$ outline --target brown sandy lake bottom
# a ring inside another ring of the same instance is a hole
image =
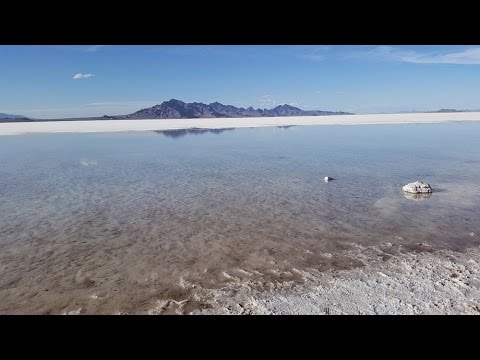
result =
[[[123,313],[169,313],[180,308],[183,313],[212,308],[209,299],[200,296],[201,291],[221,289],[247,278],[260,291],[269,290],[282,283],[302,283],[305,272],[350,269],[368,265],[360,254],[364,249],[377,248],[385,261],[398,252],[446,249],[461,251],[480,242],[480,123],[447,123],[439,124],[280,127],[218,130],[179,130],[167,132],[26,135],[0,137],[0,314]],[[400,187],[415,180],[431,183],[434,192],[429,198],[405,197]],[[322,181],[326,175],[336,179],[328,183]]]

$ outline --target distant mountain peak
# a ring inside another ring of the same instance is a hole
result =
[[[282,104],[277,106],[273,109],[289,109],[302,110],[298,108],[290,105],[288,104]]]
[[[27,117],[20,115],[8,114],[4,113],[0,113],[0,119],[27,119]]]
[[[0,122],[29,122],[34,121],[22,115],[16,115],[12,114],[0,113]]]
[[[164,103],[168,104],[183,105],[186,103],[182,101],[177,99],[171,99],[165,102]]]
[[[442,109],[436,111],[436,112],[443,113],[460,112],[464,112],[464,110],[450,109],[446,108],[442,108]]]

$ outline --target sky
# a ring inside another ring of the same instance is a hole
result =
[[[0,113],[18,114],[40,119],[45,118],[77,117],[127,114],[174,98],[187,102],[219,102],[240,107],[271,108],[281,104],[288,104],[307,110],[347,111],[360,114],[371,113],[437,110],[443,108],[480,110],[480,46],[403,46],[393,45],[321,46],[290,45],[272,46],[262,45],[246,46],[213,45],[179,46],[62,45],[52,46],[12,46],[0,45]]]

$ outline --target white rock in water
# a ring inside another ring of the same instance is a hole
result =
[[[410,183],[402,187],[402,191],[415,194],[425,193],[429,193],[433,192],[429,184],[424,182],[419,181],[415,181],[417,182]]]
[[[334,180],[334,179],[328,176],[327,175],[324,179],[325,182],[330,182],[328,181]]]

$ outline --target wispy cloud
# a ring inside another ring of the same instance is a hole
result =
[[[316,62],[325,60],[325,55],[319,55],[311,54],[309,55],[299,55],[298,57],[303,59],[310,60]]]
[[[95,74],[87,73],[78,73],[73,76],[73,79],[77,80],[80,79],[90,78],[95,76]]]
[[[85,106],[94,107],[105,107],[109,106],[124,107],[134,106],[143,107],[141,106],[147,107],[155,105],[161,102],[162,101],[146,100],[137,100],[139,101],[133,100],[135,101],[110,101],[94,102],[85,104]]]
[[[359,53],[349,57],[356,57],[357,58],[362,57],[373,58],[381,60],[394,61],[423,64],[480,64],[480,47],[467,49],[462,51],[452,52],[432,52],[424,53],[413,50],[406,50],[388,46],[379,46],[375,48],[362,53]]]
[[[319,62],[324,60],[327,58],[326,53],[332,48],[329,46],[323,46],[319,45],[317,46],[295,46],[293,49],[298,52],[296,56],[297,58],[311,61],[315,62]]]
[[[260,98],[258,101],[261,107],[271,107],[277,105],[278,102],[274,99],[272,95],[268,95],[268,94],[260,97]]]
[[[88,52],[96,52],[98,51],[106,45],[93,45],[88,47],[87,47],[85,51]]]
[[[338,95],[342,95],[347,93],[346,91],[340,90],[324,89],[326,90],[319,90],[315,91],[316,94],[320,94],[325,95],[331,94],[333,93]]]
[[[162,53],[167,55],[180,56],[211,56],[228,57],[257,58],[259,55],[258,50],[258,46],[244,45],[153,45],[145,48],[145,51],[149,53]],[[265,45],[261,47],[265,50]]]
[[[267,94],[262,96],[257,100],[257,104],[259,104],[254,107],[258,106],[261,108],[265,108],[270,109],[275,107],[279,105],[288,105],[298,107],[305,105],[303,103],[296,101],[290,101],[293,100],[288,101],[284,101],[271,95]]]

